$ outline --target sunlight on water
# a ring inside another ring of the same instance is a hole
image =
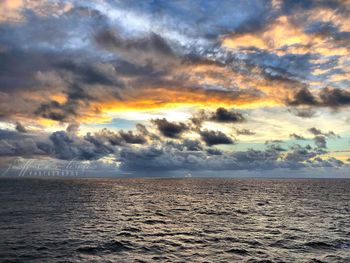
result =
[[[198,262],[350,262],[350,180],[313,180],[197,179],[0,179],[0,259],[7,262]]]

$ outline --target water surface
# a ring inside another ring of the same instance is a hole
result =
[[[5,262],[345,262],[350,263],[350,180],[323,180],[221,179],[27,179],[0,179],[0,261]]]

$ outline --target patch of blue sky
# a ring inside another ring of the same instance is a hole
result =
[[[117,129],[129,130],[134,129],[138,121],[129,120],[118,118],[114,118],[111,122],[102,124],[97,124],[93,125],[94,128],[98,128],[102,129],[104,128],[113,129]]]

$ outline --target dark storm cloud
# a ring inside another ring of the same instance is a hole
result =
[[[341,167],[343,163],[333,158],[324,159],[314,158],[325,153],[323,149],[327,146],[321,140],[317,139],[317,149],[313,150],[310,146],[303,147],[299,145],[293,145],[289,150],[282,149],[276,145],[268,145],[265,150],[257,150],[249,149],[245,151],[224,151],[213,148],[206,148],[197,140],[171,141],[159,142],[134,147],[125,142],[119,141],[119,145],[112,141],[113,136],[121,140],[121,136],[117,133],[109,130],[102,130],[101,132],[80,137],[76,134],[78,128],[75,124],[68,126],[67,131],[60,131],[50,134],[31,134],[0,130],[0,156],[29,156],[38,155],[66,160],[97,160],[106,156],[112,156],[120,162],[120,169],[128,171],[144,172],[151,171],[192,170],[268,170],[276,168],[282,168],[297,169],[305,167]]]
[[[343,107],[350,106],[350,93],[348,90],[337,88],[325,88],[320,91],[317,95],[312,94],[306,87],[297,91],[294,95],[293,99],[288,101],[288,104],[292,106],[298,106],[303,105],[310,106],[327,107],[338,108]]]
[[[233,139],[227,136],[227,135],[220,131],[216,131],[202,130],[204,131],[200,131],[200,135],[203,141],[209,146],[223,144],[234,144],[234,143]]]
[[[111,97],[119,98],[119,91],[123,86],[116,76],[99,70],[87,62],[74,62],[75,57],[69,58],[69,54],[53,52],[54,51],[22,50],[12,49],[3,53],[0,52],[0,92],[6,92],[1,100],[0,109],[4,118],[9,118],[13,115],[20,114],[30,118],[34,115],[58,121],[69,121],[73,118],[77,118],[80,114],[79,108],[80,102],[85,102],[98,101],[102,99],[91,87],[91,85],[104,85],[103,89],[110,94]],[[17,93],[30,92],[35,96],[37,100],[44,100],[43,95],[49,93],[53,95],[59,93],[66,94],[68,101],[63,103],[55,101],[44,102],[38,106],[38,101],[35,101],[29,97]],[[14,102],[17,107],[13,108]],[[88,105],[82,105],[86,108]]]
[[[48,12],[40,16],[34,11],[25,14],[26,22],[21,24],[0,24],[0,43],[8,48],[5,52],[0,52],[0,86],[0,90],[10,94],[15,91],[49,89],[37,75],[46,76],[52,70],[60,81],[50,81],[50,90],[64,93],[67,97],[67,102],[58,102],[24,103],[16,102],[22,105],[14,115],[21,113],[32,117],[33,113],[41,117],[63,122],[69,122],[80,118],[84,108],[88,110],[91,102],[103,102],[105,98],[125,99],[124,93],[125,85],[121,77],[132,76],[128,81],[127,90],[134,86],[141,90],[157,85],[192,92],[204,91],[208,97],[229,98],[236,100],[246,96],[258,99],[266,95],[257,89],[220,89],[216,87],[208,87],[190,82],[191,72],[175,74],[185,63],[194,66],[200,61],[220,64],[246,76],[250,76],[251,69],[259,69],[262,77],[271,82],[276,83],[282,82],[298,86],[302,75],[307,79],[311,68],[310,60],[314,57],[292,54],[278,55],[265,51],[254,51],[244,55],[218,49],[217,42],[223,33],[256,32],[267,26],[273,19],[270,13],[272,4],[268,1],[243,1],[235,2],[225,1],[214,12],[210,6],[215,6],[214,2],[204,4],[199,14],[193,14],[191,6],[198,7],[200,3],[188,3],[186,8],[178,3],[157,3],[157,13],[150,3],[140,6],[130,3],[107,2],[105,6],[99,3],[74,2],[74,7],[66,13],[52,15]],[[163,30],[148,30],[139,32],[128,19],[123,23],[106,11],[106,5],[122,12],[125,8],[131,12],[139,9],[141,22],[145,14],[162,18],[165,24],[161,24]],[[347,93],[338,91],[332,93],[322,94],[320,99],[332,107],[339,107],[348,103]],[[225,122],[239,122],[245,120],[241,113],[220,109],[211,117],[212,121]],[[297,94],[297,99],[291,100],[290,105],[315,105],[318,99],[313,100],[300,98],[303,94]],[[201,37],[208,41],[205,45],[196,47],[190,40],[192,36]],[[109,73],[96,66],[99,62],[114,67],[114,71]],[[6,109],[1,109],[5,118],[10,115],[9,102]],[[101,92],[95,91],[98,84]],[[176,24],[173,19],[179,19]],[[198,61],[190,58],[197,57]]]
[[[38,109],[35,112],[36,115],[45,118],[50,119],[61,122],[65,121],[69,121],[76,116],[77,116],[77,105],[74,103],[64,103],[62,104],[56,101],[50,101],[50,102],[40,105]]]
[[[71,135],[64,131],[58,131],[51,134],[49,138],[52,142],[54,146],[54,154],[56,158],[67,160],[77,159],[82,160],[93,160],[98,159],[114,152],[113,148],[107,146],[102,144],[94,143],[84,138],[77,137],[76,135]]]
[[[0,119],[14,123],[21,120],[16,126],[17,132],[0,132],[0,154],[15,156],[40,155],[63,159],[95,160],[112,155],[120,159],[122,169],[128,170],[225,169],[231,170],[250,169],[297,168],[308,166],[340,166],[341,162],[319,158],[325,151],[327,138],[337,138],[334,132],[325,133],[315,128],[311,131],[316,147],[306,146],[294,146],[288,150],[280,141],[270,141],[264,146],[265,150],[226,151],[210,148],[214,145],[234,144],[234,139],[220,131],[201,130],[202,122],[217,122],[224,125],[246,121],[245,115],[232,109],[219,108],[214,112],[204,111],[192,118],[191,122],[172,122],[166,119],[152,120],[158,130],[155,134],[139,123],[134,131],[112,131],[107,129],[79,137],[77,122],[102,116],[104,103],[110,105],[115,101],[127,104],[131,100],[148,100],[147,96],[155,94],[155,101],[182,103],[184,99],[202,105],[210,100],[230,107],[263,102],[279,103],[289,94],[294,94],[286,103],[294,114],[301,117],[313,117],[317,107],[330,107],[337,110],[350,105],[350,92],[345,88],[324,88],[319,91],[309,88],[308,83],[312,81],[327,83],[333,75],[346,73],[341,61],[347,56],[314,54],[313,46],[308,43],[296,43],[292,48],[306,48],[305,53],[291,52],[291,45],[274,47],[273,39],[266,46],[231,49],[222,47],[222,38],[247,34],[258,38],[276,25],[276,19],[286,15],[287,26],[286,39],[291,32],[293,41],[300,38],[293,33],[304,34],[315,40],[321,38],[326,40],[318,45],[335,52],[339,48],[349,48],[349,35],[335,22],[309,21],[305,12],[317,7],[330,7],[336,16],[340,14],[346,17],[345,1],[288,1],[270,1],[266,0],[208,1],[148,1],[141,4],[137,1],[73,1],[73,7],[68,10],[56,10],[67,2],[59,0],[49,9],[44,1],[36,1],[37,7],[25,8],[17,13],[24,19],[20,23],[0,20]],[[36,121],[39,117],[72,124],[64,131],[57,131],[51,134],[33,134],[22,125],[22,118]],[[246,129],[236,129],[236,135],[255,135],[253,131]],[[322,71],[333,69],[331,73],[315,76],[314,72],[316,68]],[[199,139],[185,139],[187,132],[196,132]],[[290,137],[300,140],[305,138],[294,133]],[[201,76],[197,69],[205,71]]]
[[[91,142],[96,145],[101,145],[101,146],[105,145],[118,146],[127,146],[127,144],[145,144],[147,141],[147,135],[139,133],[136,133],[132,131],[122,131],[124,130],[118,131],[119,132],[109,130],[105,128],[100,131],[93,134],[88,133],[85,137],[85,139]]]
[[[222,108],[218,108],[215,113],[214,112],[210,118],[211,121],[213,121],[225,123],[230,123],[243,122],[245,119],[243,115],[241,113],[227,110],[227,109],[220,107]]]
[[[70,124],[65,131],[58,131],[51,134],[43,133],[21,133],[12,131],[0,130],[0,154],[4,156],[30,156],[39,155],[53,157],[58,159],[69,160],[73,159],[80,160],[96,160],[117,152],[119,146],[126,147],[130,147],[127,145],[140,144],[144,144],[148,141],[140,134],[136,134],[130,131],[127,132],[123,131],[115,132],[105,129],[93,134],[89,133],[82,137],[78,136],[77,133],[79,128],[78,124]]]
[[[120,131],[119,134],[122,139],[127,143],[132,144],[145,144],[147,142],[145,138],[141,135],[137,134],[135,134],[131,131],[126,131],[128,132],[122,131]]]
[[[288,104],[292,106],[305,105],[311,106],[315,106],[319,105],[319,103],[312,93],[306,88],[303,88],[301,89],[295,93],[293,99],[290,101],[288,101]]]
[[[52,146],[49,141],[45,134],[41,134],[37,135],[33,134],[18,132],[6,130],[0,130],[0,156],[34,156],[39,155],[46,156],[51,154],[52,150]]]
[[[41,71],[51,70],[51,62],[59,60],[59,55],[51,52],[46,51],[34,50],[24,50],[16,48],[9,47],[9,49],[4,52],[0,52],[0,91],[7,92],[11,93],[18,90],[31,90],[40,87],[40,82],[37,78],[37,73]],[[1,37],[0,39],[0,45],[1,43]]]
[[[324,167],[322,166],[337,167],[342,166],[343,162],[336,162],[330,158],[322,160],[314,158],[325,151],[314,151],[309,147],[303,147],[299,145],[295,145],[290,148],[287,153],[282,153],[274,148],[269,146],[266,150],[256,150],[250,149],[246,151],[230,152],[224,152],[214,149],[208,149],[204,152],[198,152],[188,151],[184,148],[169,144],[162,146],[152,145],[140,148],[127,148],[122,150],[120,155],[121,167],[122,170],[138,172],[160,171],[183,170],[267,170],[278,168],[298,169],[306,167]]]
[[[189,130],[189,128],[185,123],[179,122],[180,123],[171,122],[167,121],[164,117],[163,119],[158,119],[152,120],[152,124],[153,122],[157,127],[159,131],[163,136],[171,138],[180,138],[182,134],[183,133],[188,130]]]
[[[112,97],[120,98],[118,88],[122,88],[123,84],[113,72],[109,72],[99,65],[101,58],[98,50],[91,51],[89,47],[92,32],[100,30],[100,25],[106,25],[104,18],[93,10],[81,8],[74,8],[69,12],[59,17],[47,15],[39,16],[34,12],[25,13],[26,23],[6,24],[0,23],[0,91],[11,96],[1,101],[0,108],[4,119],[16,119],[13,115],[20,114],[29,118],[35,118],[35,115],[58,121],[68,121],[79,118],[81,112],[79,108],[80,101],[88,102],[101,100],[101,97],[94,95],[91,86],[104,86],[101,88]],[[45,96],[49,91],[53,96],[57,93],[67,94],[68,102],[64,103],[59,103],[55,101],[44,102],[32,101],[20,92],[29,92],[37,98]],[[9,109],[14,103],[19,105],[16,109]],[[88,103],[80,106],[88,109]],[[76,37],[85,41],[83,45]]]
[[[100,71],[99,72],[97,68],[95,68],[90,64],[81,64],[75,63],[72,61],[63,61],[63,62],[56,65],[58,70],[62,69],[63,70],[73,73],[79,81],[81,83],[83,83],[91,85],[97,84],[109,86],[113,85],[114,86],[118,86],[122,87],[123,83],[119,82],[117,78],[116,77],[112,75],[108,75]]]
[[[194,127],[194,129],[198,129],[197,130],[201,127],[203,122],[208,121],[223,123],[238,123],[246,121],[246,119],[243,115],[242,113],[233,110],[229,110],[225,108],[221,107],[217,108],[215,112],[211,112],[202,110],[195,113],[190,119]]]
[[[336,89],[326,88],[321,91],[319,96],[322,103],[324,105],[336,108],[339,107],[345,106],[349,106],[350,104],[350,93],[348,90],[340,89]]]
[[[299,145],[293,145],[290,150],[285,157],[286,161],[290,162],[291,165],[294,165],[308,160],[317,156],[317,152],[312,151],[311,152],[310,147],[303,147]]]
[[[196,140],[185,139],[182,143],[186,150],[191,151],[202,151],[204,149],[200,141]]]

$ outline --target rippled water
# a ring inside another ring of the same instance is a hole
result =
[[[312,180],[224,179],[21,179],[0,179],[0,261],[9,262],[207,262],[350,262],[350,180]]]

